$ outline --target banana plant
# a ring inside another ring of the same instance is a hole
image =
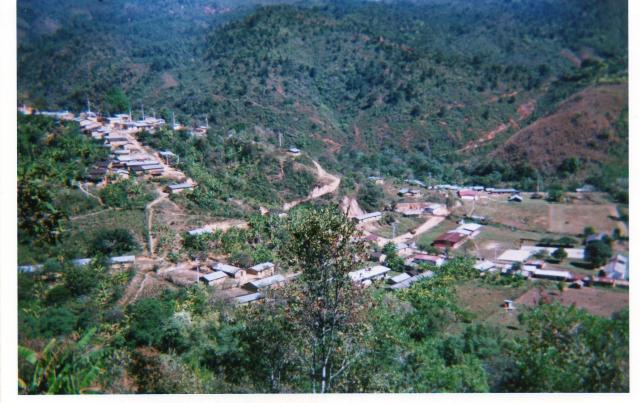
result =
[[[100,372],[100,368],[97,364],[99,360],[100,350],[90,350],[89,345],[97,329],[91,328],[77,341],[70,341],[62,342],[54,338],[49,341],[42,351],[38,352],[23,346],[18,347],[19,358],[34,367],[29,377],[18,379],[19,393],[24,394],[75,394],[96,393],[101,390],[95,385],[95,381]]]

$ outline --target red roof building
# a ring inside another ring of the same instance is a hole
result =
[[[449,248],[454,249],[461,245],[466,239],[466,235],[456,232],[448,232],[441,235],[432,242],[432,246],[439,248]]]

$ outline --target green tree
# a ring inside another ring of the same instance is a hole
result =
[[[560,262],[567,258],[568,255],[564,248],[560,248],[562,247],[558,248],[551,254],[552,257]]]
[[[514,359],[515,367],[510,373],[510,378],[507,384],[508,391],[515,392],[626,392],[629,388],[628,366],[629,362],[629,333],[628,310],[608,319],[591,315],[572,306],[567,308],[559,304],[550,304],[540,306],[520,316],[519,320],[526,332],[526,337],[518,337],[509,348]]]
[[[359,188],[357,196],[359,203],[365,210],[370,212],[377,211],[381,209],[384,198],[384,194],[380,186],[374,184],[368,181],[364,185]]]
[[[610,259],[612,255],[612,251],[610,246],[606,242],[598,240],[588,243],[585,248],[585,260],[589,262],[594,269],[603,265]]]
[[[132,252],[138,249],[139,246],[132,234],[129,230],[122,228],[118,228],[114,229],[100,229],[94,236],[92,242],[91,240],[90,253],[93,255],[101,254],[107,256],[112,256]]]
[[[302,272],[297,281],[286,288],[289,307],[288,318],[295,327],[301,344],[298,353],[303,364],[308,370],[312,392],[331,392],[341,376],[349,367],[360,353],[362,315],[365,308],[360,290],[354,286],[347,274],[357,268],[356,261],[365,261],[363,241],[353,241],[357,232],[354,223],[346,218],[336,207],[327,207],[318,210],[310,209],[297,210],[292,215],[288,224],[289,239],[280,249],[280,259],[291,272]]]

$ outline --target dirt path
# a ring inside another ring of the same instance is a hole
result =
[[[85,194],[86,196],[94,199],[97,200],[101,207],[102,206],[104,205],[103,202],[99,196],[94,195],[86,190],[81,182],[78,182],[78,186],[79,190]]]
[[[159,203],[168,197],[168,194],[164,193],[159,188],[155,190],[158,190],[159,196],[148,204],[146,205],[145,209],[145,213],[147,224],[147,239],[149,256],[154,256],[154,241],[152,235],[153,211],[153,206]]]
[[[432,217],[430,218],[414,230],[414,231],[403,234],[391,240],[395,243],[403,243],[417,237],[433,228],[439,224],[444,221],[445,217],[441,217]]]
[[[104,213],[110,211],[120,210],[122,208],[116,208],[110,207],[103,210],[101,210],[81,215],[75,216],[68,218],[72,221],[89,217]]]
[[[327,194],[335,192],[339,187],[341,179],[338,177],[326,172],[319,163],[314,160],[312,160],[317,170],[317,177],[320,182],[329,182],[325,185],[315,187],[307,197],[289,202],[284,204],[283,210],[287,211],[301,203],[309,201],[323,196]]]

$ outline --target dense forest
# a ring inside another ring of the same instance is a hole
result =
[[[89,97],[105,114],[138,107],[142,102],[168,119],[172,110],[185,123],[201,123],[206,115],[220,136],[233,129],[274,143],[281,132],[287,144],[300,146],[316,156],[322,156],[327,166],[349,171],[449,181],[476,181],[490,186],[510,182],[531,190],[540,175],[563,186],[574,186],[569,179],[554,180],[564,169],[561,155],[542,166],[534,158],[502,159],[495,165],[487,155],[520,129],[555,111],[560,103],[584,88],[615,83],[627,84],[627,10],[625,1],[489,1],[429,1],[373,3],[356,1],[264,6],[242,2],[236,7],[205,2],[126,3],[123,7],[69,4],[74,12],[63,17],[54,12],[49,18],[50,32],[27,35],[19,43],[19,98],[40,107],[80,109]],[[573,181],[586,181],[605,187],[626,176],[626,152],[615,149],[609,156],[597,156],[578,150],[573,154],[581,161]],[[602,126],[578,126],[595,138],[605,132],[625,138],[626,95],[621,109],[612,110]],[[33,32],[44,17],[26,2],[18,14],[26,32]],[[556,131],[577,122],[573,114],[547,130]],[[493,139],[475,147],[474,142],[486,137]],[[116,22],[122,22],[117,29],[108,29]]]
[[[235,248],[265,246],[288,272],[301,271],[300,278],[286,287],[271,291],[265,303],[238,307],[219,299],[212,287],[196,285],[133,301],[125,307],[120,301],[131,271],[112,271],[100,257],[83,267],[52,260],[40,274],[19,274],[20,393],[233,393],[314,392],[585,392],[628,391],[628,311],[620,312],[610,319],[593,316],[577,308],[545,303],[520,315],[516,330],[506,330],[475,322],[473,315],[458,306],[454,285],[478,277],[469,260],[457,258],[437,269],[437,277],[393,294],[377,287],[362,289],[353,285],[346,272],[353,269],[353,257],[362,255],[362,243],[349,241],[356,228],[333,208],[296,210],[289,218],[276,221],[257,216],[247,230],[240,230],[217,247],[230,242]]]

